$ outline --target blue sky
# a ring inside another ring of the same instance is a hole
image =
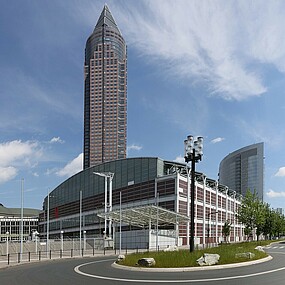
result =
[[[115,0],[107,3],[128,45],[128,157],[143,156],[157,156],[169,160],[183,161],[183,142],[188,134],[204,136],[204,157],[196,169],[217,180],[219,163],[227,154],[247,145],[260,142],[265,142],[265,178],[264,199],[273,207],[285,207],[285,96],[285,1],[211,1],[163,0],[149,1]],[[0,92],[1,96],[0,113],[0,202],[8,207],[20,207],[21,178],[24,178],[24,207],[40,208],[47,193],[70,176],[82,169],[83,117],[83,71],[85,42],[93,30],[105,1],[0,0]]]

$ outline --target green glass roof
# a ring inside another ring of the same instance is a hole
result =
[[[4,207],[1,203],[0,208],[0,218],[3,217],[10,217],[8,218],[16,217],[20,217],[21,215],[21,208],[8,208]],[[38,217],[40,210],[36,209],[24,208],[23,211],[23,216],[26,217]]]

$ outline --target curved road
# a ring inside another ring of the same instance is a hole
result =
[[[57,285],[81,285],[98,284],[102,285],[117,284],[172,284],[176,283],[181,284],[222,285],[235,285],[239,284],[256,285],[279,285],[285,283],[285,244],[280,243],[270,247],[267,250],[273,258],[273,260],[258,264],[234,268],[211,270],[204,270],[185,272],[149,272],[124,270],[111,267],[115,257],[86,258],[63,260],[59,260],[26,264],[11,267],[0,270],[0,284],[3,285],[40,285],[48,284]]]

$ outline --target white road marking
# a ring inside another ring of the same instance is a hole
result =
[[[107,280],[115,281],[128,282],[149,283],[183,283],[188,282],[186,283],[203,282],[217,281],[228,280],[246,278],[268,274],[280,271],[285,270],[285,267],[280,268],[267,271],[263,272],[255,273],[244,275],[235,276],[223,277],[215,278],[201,279],[197,279],[175,280],[159,280],[137,279],[133,279],[119,278],[104,276],[97,275],[93,274],[89,274],[81,271],[80,268],[87,265],[109,261],[111,260],[102,260],[100,261],[95,261],[82,264],[75,267],[74,270],[77,273],[88,277]]]

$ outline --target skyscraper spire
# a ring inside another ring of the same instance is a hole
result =
[[[86,42],[84,71],[85,75],[84,102],[84,169],[108,161],[126,158],[127,107],[127,62],[126,45],[121,33],[107,5],[105,4],[94,30]]]
[[[107,5],[108,4],[105,4],[102,11],[100,16],[95,27],[94,31],[98,28],[100,28],[105,25],[106,26],[111,27],[117,30],[117,32],[121,34],[119,29]]]

